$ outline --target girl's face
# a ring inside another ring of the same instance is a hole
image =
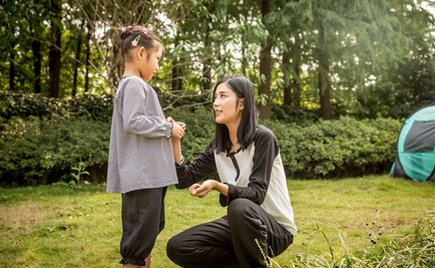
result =
[[[163,47],[160,43],[156,42],[156,48],[151,50],[148,52],[143,48],[140,49],[138,56],[139,61],[138,64],[138,68],[140,75],[141,78],[147,81],[151,80],[151,79],[156,73],[158,69],[158,64],[162,56],[163,51]]]
[[[237,97],[231,88],[228,87],[226,83],[223,83],[218,85],[215,92],[213,105],[215,116],[216,123],[228,125],[235,124],[233,123],[239,124],[241,119],[243,108],[243,99],[239,99],[238,106],[237,103]]]

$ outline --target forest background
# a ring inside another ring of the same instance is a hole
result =
[[[104,181],[110,131],[112,99],[122,72],[122,62],[119,46],[119,28],[129,25],[143,25],[154,30],[162,40],[166,50],[157,75],[150,83],[162,90],[162,104],[166,114],[187,123],[188,129],[183,145],[188,159],[193,160],[213,136],[213,122],[210,93],[216,80],[227,74],[245,74],[255,84],[260,121],[273,130],[280,144],[287,176],[304,179],[353,176],[387,172],[394,160],[396,139],[403,120],[418,108],[435,102],[435,31],[434,2],[405,0],[363,1],[302,0],[296,1],[272,0],[210,1],[178,0],[167,1],[45,0],[40,1],[2,1],[0,8],[0,54],[3,59],[0,63],[0,180],[2,185],[50,183],[60,180],[78,184],[81,176],[89,172],[91,180]]]

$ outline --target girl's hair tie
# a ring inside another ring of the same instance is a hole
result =
[[[137,46],[141,36],[139,33],[136,38],[132,41],[131,40],[131,44],[133,47]]]
[[[120,32],[121,34],[126,32],[127,31],[127,27],[124,27],[120,29]]]

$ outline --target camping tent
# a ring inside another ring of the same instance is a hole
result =
[[[406,177],[418,181],[423,181],[430,180],[435,181],[435,105],[432,105],[421,108],[411,115],[405,122],[399,134],[397,142],[397,151],[395,161],[389,174],[394,177]]]

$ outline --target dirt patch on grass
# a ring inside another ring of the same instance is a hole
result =
[[[25,203],[13,204],[6,206],[0,207],[0,229],[9,229],[9,232],[15,235],[23,233],[27,233],[35,228],[41,220],[55,213],[55,212],[46,208],[48,207],[41,204],[26,202]]]

